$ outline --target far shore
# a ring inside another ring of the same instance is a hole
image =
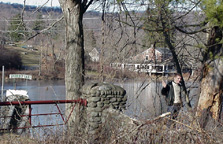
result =
[[[149,76],[148,74],[144,73],[135,73],[129,72],[131,73],[118,73],[120,74],[115,76],[111,76],[108,74],[103,74],[104,80],[107,81],[115,82],[118,81],[126,81],[130,80],[143,81],[147,79],[150,80],[162,81],[164,79],[169,81],[172,80],[173,76],[173,75],[164,76],[160,75],[153,75]],[[21,70],[23,71],[17,70],[11,70],[9,71],[5,71],[5,81],[9,81],[9,74],[23,74],[32,75],[32,80],[64,80],[64,71],[63,73],[58,75],[56,74],[51,74],[41,73],[43,74],[39,75],[39,70]],[[101,81],[101,77],[100,73],[97,72],[87,71],[85,75],[85,80]],[[183,74],[184,81],[192,81],[198,78],[196,77],[198,76],[191,76],[190,74],[186,73],[187,74]],[[0,72],[0,79],[2,79],[2,72]],[[19,79],[22,80],[24,79]]]

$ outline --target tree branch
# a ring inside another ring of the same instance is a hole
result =
[[[180,31],[181,33],[185,33],[185,34],[195,34],[199,32],[204,32],[207,29],[207,27],[203,27],[200,29],[195,31],[188,32],[188,31],[182,29],[179,27],[178,26],[175,26],[175,27],[177,30]],[[181,27],[182,27],[182,26]]]
[[[50,0],[47,0],[44,4],[37,8],[32,14],[36,13],[37,11],[46,5],[49,1]]]
[[[50,29],[54,26],[64,18],[64,17],[63,15],[60,19],[53,23],[51,25],[44,29],[38,32],[32,36],[27,39],[26,41],[28,41],[33,38],[42,33]]]
[[[82,9],[83,7],[82,12],[85,13],[86,11],[93,2],[95,0],[91,0],[87,3],[88,0],[84,0],[82,3],[82,7],[83,5]],[[99,0],[97,0],[97,1],[98,1]]]
[[[200,5],[201,0],[200,0],[196,3],[195,4],[195,5],[183,15],[182,15],[177,18],[176,19],[176,20],[180,19],[185,16],[189,14],[192,10],[198,6],[199,3]]]

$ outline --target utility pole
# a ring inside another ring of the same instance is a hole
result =
[[[2,66],[2,82],[1,95],[0,101],[4,100],[3,99],[3,95],[4,87],[4,66]]]

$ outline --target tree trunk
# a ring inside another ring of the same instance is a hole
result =
[[[216,26],[210,30],[207,45],[207,49],[203,59],[204,66],[203,71],[203,76],[201,84],[201,90],[200,97],[198,102],[197,111],[196,115],[200,118],[200,123],[201,127],[205,127],[208,121],[208,117],[207,116],[209,115],[217,121],[220,117],[222,99],[223,83],[223,62],[222,58],[216,56],[220,56],[223,54],[222,51],[222,44],[218,42],[220,42],[222,38],[222,29]]]
[[[83,18],[83,12],[81,12],[81,1],[73,0],[59,0],[64,15],[66,28],[66,47],[65,68],[65,77],[66,95],[66,99],[70,100],[72,99],[76,99],[80,98],[81,94],[80,90],[84,83],[84,51],[83,26],[82,22]],[[74,122],[78,121],[78,109],[77,107],[68,122],[68,126],[72,126],[73,120]],[[71,107],[68,109],[66,109],[68,113],[71,111]]]
[[[173,58],[174,61],[176,66],[177,72],[178,73],[182,75],[182,73],[181,69],[177,55],[175,51],[175,47],[174,46],[171,42],[171,39],[169,33],[165,30],[169,28],[168,27],[167,28],[166,23],[163,15],[162,14],[161,12],[160,22],[161,21],[163,31],[163,35],[165,39],[165,42],[167,45],[172,54]],[[182,84],[183,90],[185,94],[186,107],[189,109],[191,109],[191,105],[190,103],[188,91],[187,91],[185,83],[183,76],[182,77]]]
[[[198,102],[197,111],[197,116],[200,117],[200,121],[201,127],[205,127],[207,122],[207,116],[209,115],[216,120],[218,120],[220,117],[221,107],[223,87],[223,60],[221,59],[217,59],[208,66],[210,67],[206,69],[206,75],[203,79],[201,83],[201,90],[200,97]]]

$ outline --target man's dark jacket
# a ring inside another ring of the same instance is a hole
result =
[[[174,102],[174,91],[172,83],[172,81],[168,83],[165,89],[164,86],[161,91],[161,94],[167,96],[165,98],[168,106],[172,106]],[[180,90],[182,93],[182,89],[180,85]],[[181,94],[181,98],[182,100],[182,96]]]

